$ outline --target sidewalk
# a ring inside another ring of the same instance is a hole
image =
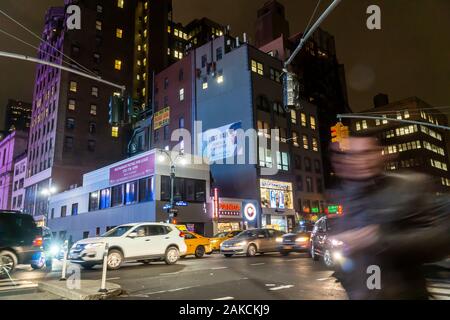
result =
[[[66,281],[50,280],[52,281],[39,282],[39,291],[55,295],[61,298],[69,300],[104,300],[119,296],[123,293],[121,286],[111,283],[106,283],[107,292],[105,293],[99,292],[101,281],[89,280],[80,280],[80,289],[71,288]]]

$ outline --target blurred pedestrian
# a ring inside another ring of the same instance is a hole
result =
[[[442,260],[450,254],[450,201],[448,195],[438,195],[433,190],[433,182],[429,177],[416,173],[388,173],[384,171],[386,156],[382,156],[382,148],[377,139],[372,137],[350,137],[347,142],[347,150],[342,150],[335,144],[331,146],[334,171],[341,181],[339,196],[343,204],[344,215],[337,219],[332,219],[332,237],[344,243],[345,257],[336,275],[346,290],[350,299],[364,300],[369,299],[429,299],[426,282],[421,268],[423,264]],[[369,284],[373,270],[380,270],[380,286],[375,288]]]

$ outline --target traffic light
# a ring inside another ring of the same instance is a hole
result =
[[[349,127],[345,126],[340,122],[335,126],[331,128],[331,133],[332,143],[338,143],[341,150],[347,150],[349,146],[348,145],[349,131]]]
[[[124,119],[123,120],[123,115],[125,103],[125,101],[123,97],[116,96],[112,96],[110,99],[109,108],[109,123],[112,125],[121,123]]]
[[[128,97],[127,102],[127,110],[128,118],[133,121],[137,119],[141,110],[139,105],[139,101],[132,99],[132,97]]]

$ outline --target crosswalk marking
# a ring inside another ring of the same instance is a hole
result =
[[[38,286],[37,284],[30,281],[13,279],[12,278],[13,282],[9,279],[2,279],[4,280],[0,280],[0,292],[4,292],[17,290],[24,289],[37,288]]]
[[[428,286],[428,290],[431,295],[433,300],[450,300],[450,282],[442,281],[429,281]]]

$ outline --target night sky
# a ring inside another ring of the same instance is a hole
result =
[[[323,28],[336,37],[338,59],[345,65],[351,107],[356,111],[370,108],[372,104],[372,97],[379,92],[388,93],[392,101],[412,96],[418,96],[434,106],[450,106],[450,0],[343,0],[341,4],[323,24]],[[186,23],[195,18],[206,16],[220,23],[231,26],[233,34],[240,35],[246,31],[252,41],[257,9],[267,0],[174,0],[175,21]],[[0,58],[0,108],[4,108],[8,98],[31,101],[35,74],[35,66],[27,63]],[[49,7],[63,4],[63,0],[1,0],[0,8],[16,18],[37,33],[41,35],[45,11]],[[279,0],[285,5],[292,34],[303,31],[318,0]],[[378,4],[382,10],[382,31],[369,31],[366,27],[366,8],[372,4]],[[22,53],[35,56],[36,51],[0,34],[0,50]],[[0,16],[0,27],[36,45],[40,42]],[[322,0],[321,13],[332,0]]]

